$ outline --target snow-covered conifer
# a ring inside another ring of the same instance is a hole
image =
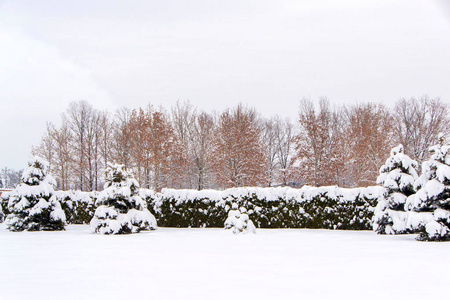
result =
[[[12,231],[21,231],[26,230],[30,231],[49,230],[64,230],[65,220],[65,215],[59,202],[54,195],[54,186],[56,186],[56,182],[52,176],[48,173],[48,163],[39,157],[35,157],[28,162],[28,167],[24,170],[21,178],[21,182],[13,191],[8,194],[8,209],[9,213],[5,222],[8,229]]]
[[[109,234],[119,234],[136,233],[142,230],[152,230],[156,229],[156,219],[147,208],[147,204],[138,194],[139,184],[132,174],[125,169],[123,165],[109,165],[106,178],[105,189],[100,193],[96,202],[97,208],[93,218],[90,223],[91,229],[94,233]]]
[[[244,207],[239,208],[237,204],[233,203],[231,208],[228,214],[228,216],[225,222],[225,229],[231,229],[234,234],[245,233],[256,233],[256,229],[253,223],[249,218],[247,211]]]
[[[384,165],[380,169],[380,174],[377,179],[377,183],[382,185],[386,190],[384,198],[380,199],[374,211],[373,228],[378,234],[384,234],[407,233],[406,224],[407,215],[405,211],[405,204],[407,197],[414,193],[414,183],[418,176],[416,170],[418,166],[417,162],[413,160],[405,154],[401,144],[391,150],[391,154]]]
[[[412,211],[409,222],[414,226],[417,226],[421,232],[417,239],[421,241],[441,241],[450,239],[450,145],[445,145],[443,136],[440,136],[440,145],[436,145],[430,148],[431,158],[422,164],[422,175],[415,181],[415,186],[417,193],[409,197],[406,204],[407,208]],[[412,212],[419,212],[415,214]]]

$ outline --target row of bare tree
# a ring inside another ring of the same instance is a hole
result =
[[[73,102],[62,116],[61,125],[57,127],[49,122],[39,147],[33,148],[33,154],[41,156],[48,160],[60,189],[101,190],[103,185],[105,167],[112,162],[120,163],[133,170],[142,187],[158,190],[165,187],[202,189],[246,186],[309,185],[338,185],[344,187],[367,186],[375,183],[379,168],[389,154],[390,148],[399,143],[403,144],[407,153],[416,160],[423,161],[427,155],[427,148],[436,141],[438,133],[449,134],[448,106],[440,100],[424,97],[420,99],[400,99],[392,111],[380,104],[366,103],[348,106],[332,107],[327,99],[321,99],[317,104],[305,98],[300,104],[299,120],[295,123],[280,117],[262,118],[255,109],[240,105],[217,114],[201,112],[187,102],[177,104],[168,112],[150,105],[144,108],[134,109],[122,108],[113,114],[95,109],[86,101]]]

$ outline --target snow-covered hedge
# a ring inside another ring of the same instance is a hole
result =
[[[140,189],[140,197],[147,201],[148,209],[157,218],[158,226],[169,227],[222,227],[233,202],[242,207],[245,207],[250,218],[258,228],[316,228],[366,230],[372,229],[372,222],[373,212],[378,200],[383,198],[384,187],[374,187],[349,189],[334,187],[305,187],[298,189],[285,187],[269,188],[237,188],[220,191],[216,190],[186,190],[164,189],[159,193],[146,189]],[[95,212],[95,202],[99,193],[93,192],[67,191],[59,191],[54,194],[61,202],[66,215],[67,223],[76,224],[89,224]]]
[[[75,191],[69,190],[71,191],[59,191],[55,192],[55,197],[59,200],[64,211],[66,216],[66,222],[69,224],[89,224],[89,223],[94,215],[95,210],[95,206],[94,204],[98,194],[98,192],[87,192]]]
[[[157,219],[159,226],[174,227],[222,227],[233,202],[246,209],[248,214],[257,228],[318,228],[364,230],[372,229],[373,210],[379,198],[383,196],[384,189],[380,187],[359,188],[349,189],[334,187],[306,187],[295,189],[286,187],[270,188],[235,188],[222,191],[212,190],[185,190],[163,189],[161,193],[155,193],[150,190],[141,190],[141,197],[147,200],[150,209]]]

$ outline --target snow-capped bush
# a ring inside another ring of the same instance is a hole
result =
[[[287,187],[265,188],[250,187],[229,189],[221,191],[217,190],[186,190],[164,189],[159,193],[148,190],[140,190],[141,197],[147,200],[150,211],[155,214],[160,226],[173,227],[223,227],[224,222],[227,218],[227,214],[233,203],[237,203],[239,207],[245,207],[250,218],[257,228],[317,228],[363,230],[368,230],[372,228],[372,222],[373,210],[378,198],[383,197],[383,187],[376,187],[349,189],[334,187],[304,187],[297,189]]]
[[[119,234],[136,233],[142,230],[151,230],[156,229],[156,221],[153,215],[148,211],[146,202],[138,195],[139,186],[132,174],[126,171],[122,165],[110,165],[107,170],[105,189],[99,194],[95,204],[97,208],[93,217],[90,223],[91,229],[94,233],[109,234]]]
[[[234,234],[245,233],[256,233],[256,229],[252,221],[250,220],[246,210],[244,207],[239,208],[237,203],[233,203],[231,208],[228,213],[228,217],[224,224],[224,229],[231,230]]]
[[[418,213],[410,215],[408,221],[411,226],[417,226],[420,231],[420,235],[416,239],[422,241],[441,241],[450,239],[450,145],[444,145],[443,139],[441,139],[441,144],[430,148],[431,158],[422,164],[422,175],[415,181],[415,186],[417,193],[408,197],[406,205],[408,210]]]
[[[54,195],[54,187],[56,183],[52,176],[48,174],[48,163],[40,158],[36,157],[28,162],[28,166],[23,172],[21,179],[21,183],[11,192],[7,193],[7,205],[8,215],[5,222],[8,229],[12,231],[21,231],[26,230],[30,231],[49,230],[64,230],[65,219],[65,215],[58,200]]]
[[[418,166],[417,162],[405,155],[403,150],[403,146],[399,145],[391,150],[391,154],[384,165],[380,169],[380,174],[377,179],[377,183],[382,185],[385,189],[385,197],[380,198],[374,212],[373,229],[379,234],[393,234],[406,233],[409,231],[407,227],[407,213],[404,208],[407,197],[415,192],[414,183],[418,176],[416,170]]]

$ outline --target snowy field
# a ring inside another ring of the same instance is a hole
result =
[[[448,294],[448,282],[450,243],[436,243],[416,242],[413,236],[379,236],[371,232],[294,229],[259,229],[256,235],[233,235],[222,229],[184,229],[160,228],[156,231],[124,236],[104,236],[91,234],[87,225],[69,225],[66,232],[29,232],[13,233],[6,230],[4,224],[0,224],[0,299],[430,299],[434,297],[445,299]]]

